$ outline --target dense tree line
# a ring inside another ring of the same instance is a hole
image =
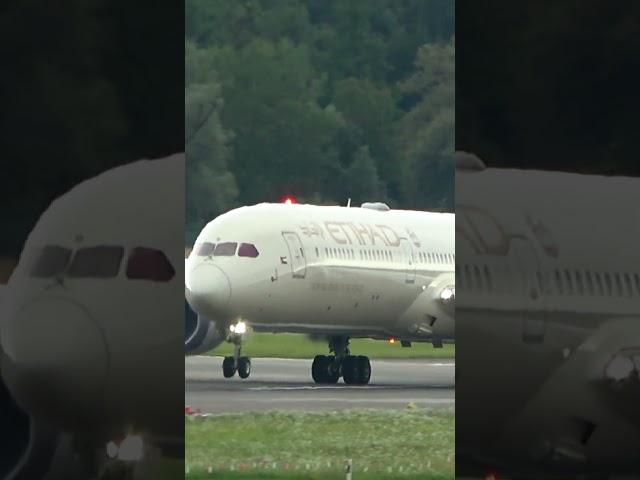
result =
[[[450,0],[186,0],[185,79],[185,141],[187,157],[187,241],[191,242],[204,223],[231,207],[263,201],[277,201],[290,193],[302,201],[329,204],[383,200],[395,207],[444,210],[453,208],[454,179],[451,158],[454,142],[454,3]]]
[[[0,255],[16,256],[33,225],[52,200],[80,181],[118,165],[142,158],[160,157],[183,150],[183,53],[184,29],[181,20],[184,10],[183,1],[74,0],[51,2],[44,0],[5,0],[0,6],[0,50],[3,66],[0,82],[0,217],[3,233],[0,237]]]
[[[640,68],[640,3],[628,0],[605,2],[594,0],[569,0],[561,2],[513,2],[502,0],[483,2],[464,0],[457,2],[457,39],[458,77],[456,103],[456,139],[458,148],[477,152],[489,165],[496,166],[574,171],[586,173],[640,175],[640,163],[637,159]]]

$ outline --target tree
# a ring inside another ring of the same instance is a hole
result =
[[[420,48],[416,61],[416,71],[402,85],[403,92],[408,95],[414,95],[419,99],[411,111],[407,113],[400,123],[397,140],[402,162],[406,199],[417,208],[434,209],[453,209],[453,198],[455,175],[452,156],[455,148],[455,61],[454,44],[441,45],[430,44]]]
[[[228,169],[228,163],[232,157],[230,145],[233,134],[223,127],[220,118],[220,110],[223,105],[220,85],[215,82],[215,73],[209,68],[204,68],[205,63],[197,60],[201,59],[200,53],[194,44],[186,43],[185,50],[187,61],[185,71],[185,147],[187,162],[186,185],[187,192],[186,205],[186,237],[188,242],[192,242],[205,223],[214,218],[221,213],[235,206],[238,191],[233,174]],[[210,80],[206,83],[200,83],[207,75]],[[205,77],[198,68],[206,69]]]

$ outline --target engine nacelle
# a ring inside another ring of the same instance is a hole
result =
[[[397,327],[402,335],[417,339],[422,338],[449,341],[453,341],[455,337],[455,280],[450,274],[443,274],[426,287],[414,302],[400,318]]]
[[[0,443],[3,447],[3,453],[0,457],[0,478],[8,480],[39,479],[46,478],[52,480],[89,478],[89,472],[79,465],[73,451],[68,437],[45,423],[35,420],[28,415],[16,404],[2,378],[0,377],[0,436]],[[0,361],[3,353],[0,352]]]
[[[225,341],[229,333],[228,325],[224,322],[220,322],[203,317],[196,314],[185,300],[185,353],[189,355],[204,353],[213,349]]]

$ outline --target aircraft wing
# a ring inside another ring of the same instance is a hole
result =
[[[508,425],[502,436],[500,443],[515,452],[527,452],[532,459],[570,466],[577,466],[613,458],[638,458],[640,441],[640,329],[640,319],[623,319],[606,322],[565,359],[522,410]],[[532,438],[519,432],[537,432]]]

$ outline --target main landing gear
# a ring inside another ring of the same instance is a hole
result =
[[[223,361],[222,370],[223,368],[223,374],[225,378],[230,378],[234,376],[237,371],[239,378],[245,379],[249,377],[251,370],[251,361],[249,357],[245,356],[241,356],[242,340],[242,335],[234,335],[232,339],[234,346],[234,355],[225,357]]]
[[[346,384],[353,385],[365,385],[369,383],[371,372],[371,365],[368,357],[351,355],[348,348],[349,342],[348,337],[330,337],[329,342],[330,351],[335,355],[317,355],[314,359],[312,366],[312,376],[315,383],[320,384],[336,384],[340,377],[342,376]]]

